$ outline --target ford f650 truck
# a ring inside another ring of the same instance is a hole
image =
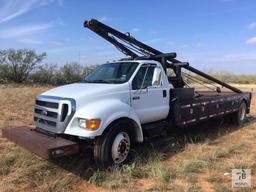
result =
[[[250,109],[251,93],[246,93],[198,70],[190,66],[189,63],[181,62],[176,59],[176,53],[163,53],[137,40],[128,33],[124,34],[96,20],[93,19],[89,21],[85,21],[84,26],[96,33],[115,46],[129,57],[116,62],[103,64],[85,78],[82,82],[62,86],[46,91],[35,98],[34,117],[35,128],[20,127],[3,130],[3,136],[46,159],[54,158],[79,152],[81,143],[86,143],[93,147],[95,161],[102,167],[107,167],[125,163],[133,146],[137,142],[143,142],[145,138],[164,137],[174,127],[184,127],[211,119],[230,116],[238,125],[242,125]],[[192,80],[203,81],[199,76],[207,80],[207,85],[212,82],[230,90],[224,91],[218,87],[212,91],[197,91],[193,88],[186,87],[188,78]],[[183,73],[184,69],[191,73]],[[172,70],[171,76],[168,70]]]

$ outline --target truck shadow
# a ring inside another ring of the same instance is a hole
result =
[[[245,125],[240,127],[235,125],[231,124],[225,120],[221,119],[215,119],[214,121],[210,121],[192,126],[184,128],[174,129],[168,134],[168,140],[164,142],[151,143],[149,141],[142,144],[137,145],[133,153],[132,158],[136,158],[136,156],[144,156],[144,159],[148,159],[146,158],[149,157],[153,150],[164,154],[165,158],[168,158],[179,153],[183,151],[186,145],[196,143],[207,143],[213,145],[218,143],[217,139],[225,135],[244,128],[256,122],[256,117],[249,116]],[[84,152],[78,155],[68,156],[70,157],[64,157],[54,160],[53,163],[70,172],[88,181],[89,181],[92,175],[99,169],[96,165],[93,159],[93,153],[91,149],[89,149]]]
[[[186,145],[188,143],[203,143],[208,142],[206,143],[211,143],[215,142],[217,145],[217,141],[214,141],[217,139],[225,135],[244,128],[256,122],[256,117],[250,116],[249,116],[243,126],[239,126],[235,125],[228,119],[216,119],[192,126],[181,129],[177,129],[172,131],[171,136],[173,133],[173,137],[175,137],[178,143],[182,146]]]

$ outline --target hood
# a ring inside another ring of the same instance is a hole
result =
[[[88,97],[92,96],[94,97],[99,95],[103,95],[112,93],[115,91],[123,91],[128,88],[126,84],[126,87],[125,84],[107,84],[87,83],[73,83],[75,84],[71,84],[58,87],[51,89],[41,94],[42,95],[53,96],[71,98],[76,99]]]

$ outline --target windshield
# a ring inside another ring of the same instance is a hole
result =
[[[118,84],[123,83],[128,81],[134,72],[138,65],[138,63],[132,62],[121,62],[119,63],[110,63],[104,64],[100,66],[94,71],[92,73],[85,77],[84,82],[89,83],[111,83]]]

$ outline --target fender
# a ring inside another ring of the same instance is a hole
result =
[[[113,98],[105,99],[107,98],[103,99],[97,100],[96,101],[88,103],[88,104],[77,110],[74,116],[67,127],[64,133],[67,134],[74,135],[82,137],[93,137],[100,136],[109,125],[116,120],[120,119],[121,118],[126,118],[130,119],[134,122],[136,123],[136,141],[141,142],[143,142],[143,135],[142,130],[139,119],[134,111],[130,106],[129,103],[127,103],[118,99]],[[99,128],[98,129],[94,131],[82,128],[78,126],[78,118],[91,119],[101,118],[101,123]]]

